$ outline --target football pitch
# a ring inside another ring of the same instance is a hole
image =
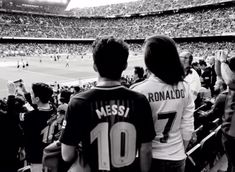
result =
[[[50,56],[30,57],[8,57],[0,59],[0,98],[7,97],[7,82],[22,79],[24,82],[28,91],[30,91],[30,87],[32,83],[37,82],[44,82],[52,85],[55,81],[58,83],[70,86],[76,84],[82,84],[91,79],[93,80],[97,78],[97,73],[93,69],[92,64],[92,60],[91,55],[82,57],[75,56],[71,56],[69,60],[69,67],[66,67],[66,61],[65,57],[61,57],[59,60],[55,61]],[[126,75],[133,74],[134,66],[140,66],[144,67],[144,61],[142,56],[138,55],[130,55],[128,62],[128,67],[123,74]],[[29,66],[25,68],[22,67],[22,62],[22,58],[24,62],[28,61]],[[20,66],[21,67],[17,68],[17,61],[19,61]],[[41,58],[42,62],[39,62]]]

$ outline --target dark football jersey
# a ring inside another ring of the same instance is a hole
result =
[[[44,147],[45,147],[50,143],[46,141],[49,139],[47,138],[49,130],[48,131],[48,126],[47,122],[50,118],[55,112],[53,108],[51,107],[50,109],[46,110],[38,110],[38,109],[31,111],[25,115],[25,120],[24,118],[23,126],[25,141],[25,151],[26,149],[27,160],[31,163],[41,163],[42,161],[42,156]]]
[[[115,86],[113,87],[95,87],[88,91],[83,93],[81,93],[72,98],[69,104],[64,125],[65,126],[60,139],[62,143],[69,145],[77,146],[78,144],[82,145],[82,153],[85,163],[88,163],[92,172],[95,171],[134,171],[134,163],[136,159],[137,151],[141,143],[150,142],[154,138],[155,134],[150,106],[145,96],[141,94],[128,89],[122,86]]]
[[[223,120],[222,127],[223,132],[233,137],[235,137],[235,90],[229,89],[229,90],[226,100],[225,107],[225,111],[223,116]]]

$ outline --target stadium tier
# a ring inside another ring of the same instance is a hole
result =
[[[87,54],[91,54],[91,44],[75,43],[55,43],[51,44],[47,43],[0,43],[0,57],[15,56],[35,56],[42,55],[65,54],[78,55],[81,57]],[[193,54],[195,58],[203,58],[203,59],[209,56],[213,56],[215,55],[215,51],[219,49],[227,49],[229,52],[231,56],[235,55],[235,42],[223,41],[225,42],[184,42],[178,43],[178,48],[180,52],[184,50],[190,50]],[[140,55],[142,52],[143,44],[141,43],[130,43],[129,46],[132,53],[131,56]]]
[[[235,33],[235,14],[234,16],[235,5],[228,7],[221,6],[210,8],[201,8],[194,11],[186,11],[156,14],[152,15],[111,18],[85,18],[50,16],[16,13],[0,12],[0,37],[28,37],[51,38],[75,38],[90,39],[98,36],[111,35],[125,39],[142,39],[153,34],[163,34],[172,37],[198,37],[208,35],[226,35]]]
[[[137,0],[137,1],[126,3],[114,4],[103,6],[94,7],[82,8],[76,8],[71,10],[71,14],[72,13],[77,16],[107,16],[124,15],[128,15],[142,13],[150,13],[158,11],[165,11],[175,9],[179,9],[206,5],[227,2],[232,1],[230,0]]]

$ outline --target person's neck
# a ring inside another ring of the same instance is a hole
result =
[[[108,78],[100,77],[99,76],[97,86],[116,86],[121,85],[121,84],[120,80],[112,80]]]
[[[46,110],[50,109],[50,107],[49,103],[38,103],[37,107],[38,107],[39,110]]]

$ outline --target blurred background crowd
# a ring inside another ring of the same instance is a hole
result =
[[[167,35],[171,37],[193,37],[211,35],[221,35],[235,32],[235,22],[234,7],[228,7],[218,6],[217,8],[211,9],[206,8],[191,12],[181,11],[177,11],[170,13],[163,13],[152,15],[134,17],[106,18],[88,18],[66,17],[60,17],[40,15],[8,13],[2,12],[0,14],[0,37],[25,37],[60,38],[83,38],[87,39],[97,37],[95,36],[113,35],[113,36],[125,39],[142,39],[155,33]]]

